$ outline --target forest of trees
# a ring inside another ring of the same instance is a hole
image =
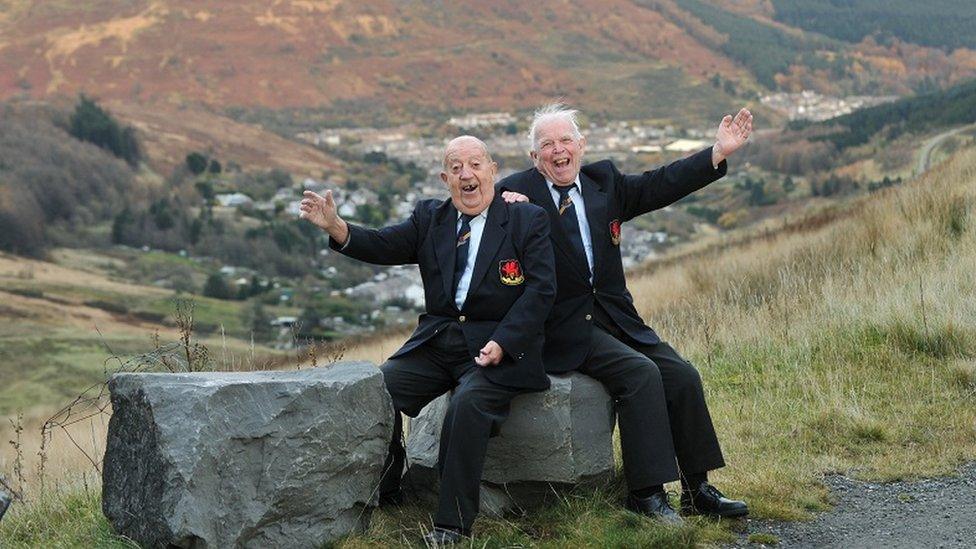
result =
[[[69,136],[65,129],[56,125],[51,113],[35,108],[18,108],[6,103],[0,106],[0,243],[0,249],[28,256],[41,257],[52,244],[80,238],[73,229],[108,219],[127,204],[143,195],[134,183],[134,173],[128,164],[102,149]]]
[[[976,50],[976,4],[971,0],[930,0],[923,2],[907,0],[771,0],[775,10],[775,19],[786,24],[856,44],[867,36],[873,35],[883,42],[886,38],[896,37],[900,40],[927,46],[949,49],[964,47]]]
[[[796,62],[803,56],[805,63],[809,64],[815,57],[814,53],[823,46],[821,41],[794,36],[782,30],[747,17],[728,12],[701,0],[676,0],[677,4],[691,13],[707,25],[716,29],[716,35],[727,35],[729,39],[720,44],[719,48],[727,55],[749,68],[760,83],[771,89],[776,89],[775,74],[787,72],[790,65]]]

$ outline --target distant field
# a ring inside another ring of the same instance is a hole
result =
[[[173,321],[176,294],[169,290],[133,284],[109,277],[105,271],[114,264],[112,258],[82,251],[63,250],[54,254],[56,262],[43,262],[0,254],[0,379],[0,415],[9,416],[19,409],[30,415],[59,408],[86,387],[104,380],[107,373],[120,365],[113,357],[125,357],[151,351],[154,345],[150,338],[158,332],[161,344],[177,340],[178,332]],[[214,358],[230,366],[243,363],[252,353],[243,315],[248,303],[193,296],[196,336],[209,347]],[[268,307],[269,314],[296,314],[296,308]],[[265,356],[270,350],[259,346],[255,353]]]

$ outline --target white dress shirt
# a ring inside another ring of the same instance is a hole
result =
[[[488,207],[479,214],[473,217],[469,222],[471,233],[467,251],[468,253],[465,269],[459,281],[455,299],[456,306],[459,310],[463,307],[470,285],[473,273],[473,269],[480,243],[487,219]],[[455,235],[460,229],[461,223],[461,213],[458,211],[455,231]]]
[[[577,175],[574,188],[570,190],[569,196],[573,202],[585,254],[590,272],[590,281],[592,284],[593,278],[593,252],[590,228],[586,216],[586,212],[581,190],[581,183],[578,175]],[[561,201],[559,192],[556,188],[555,184],[547,180],[552,198],[558,211]]]

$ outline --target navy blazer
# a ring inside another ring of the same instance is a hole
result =
[[[496,184],[496,192],[509,190],[521,193],[546,210],[551,220],[551,236],[556,262],[557,296],[545,328],[546,338],[543,356],[548,372],[559,373],[576,369],[587,356],[590,346],[594,304],[598,302],[616,325],[636,343],[650,345],[660,342],[659,337],[643,320],[638,313],[626,285],[619,245],[622,237],[621,224],[637,216],[669,205],[725,175],[728,164],[723,161],[716,171],[711,164],[711,147],[689,157],[638,175],[623,175],[610,160],[605,160],[582,166],[580,176],[581,189],[591,234],[594,268],[592,284],[588,267],[574,250],[561,222],[545,178],[536,168],[510,175]]]
[[[350,257],[371,263],[387,265],[419,264],[425,292],[425,312],[420,315],[417,328],[408,340],[391,358],[401,356],[420,346],[452,322],[459,322],[473,360],[490,339],[502,346],[505,355],[499,365],[485,367],[485,374],[491,382],[510,387],[534,390],[546,390],[549,384],[542,361],[543,329],[556,293],[553,254],[549,237],[549,220],[542,208],[529,204],[506,204],[497,194],[490,205],[475,262],[470,286],[462,309],[457,308],[452,287],[455,265],[457,219],[458,213],[451,200],[425,200],[418,203],[410,217],[401,223],[380,229],[369,229],[349,224],[349,242],[344,249],[330,238],[330,247]]]

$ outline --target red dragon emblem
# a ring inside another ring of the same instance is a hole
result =
[[[512,286],[521,284],[524,282],[524,278],[521,266],[518,260],[512,259],[499,261],[499,269],[500,279],[503,284]]]
[[[621,224],[619,219],[614,219],[609,225],[610,234],[611,240],[614,245],[619,246],[621,241]]]

